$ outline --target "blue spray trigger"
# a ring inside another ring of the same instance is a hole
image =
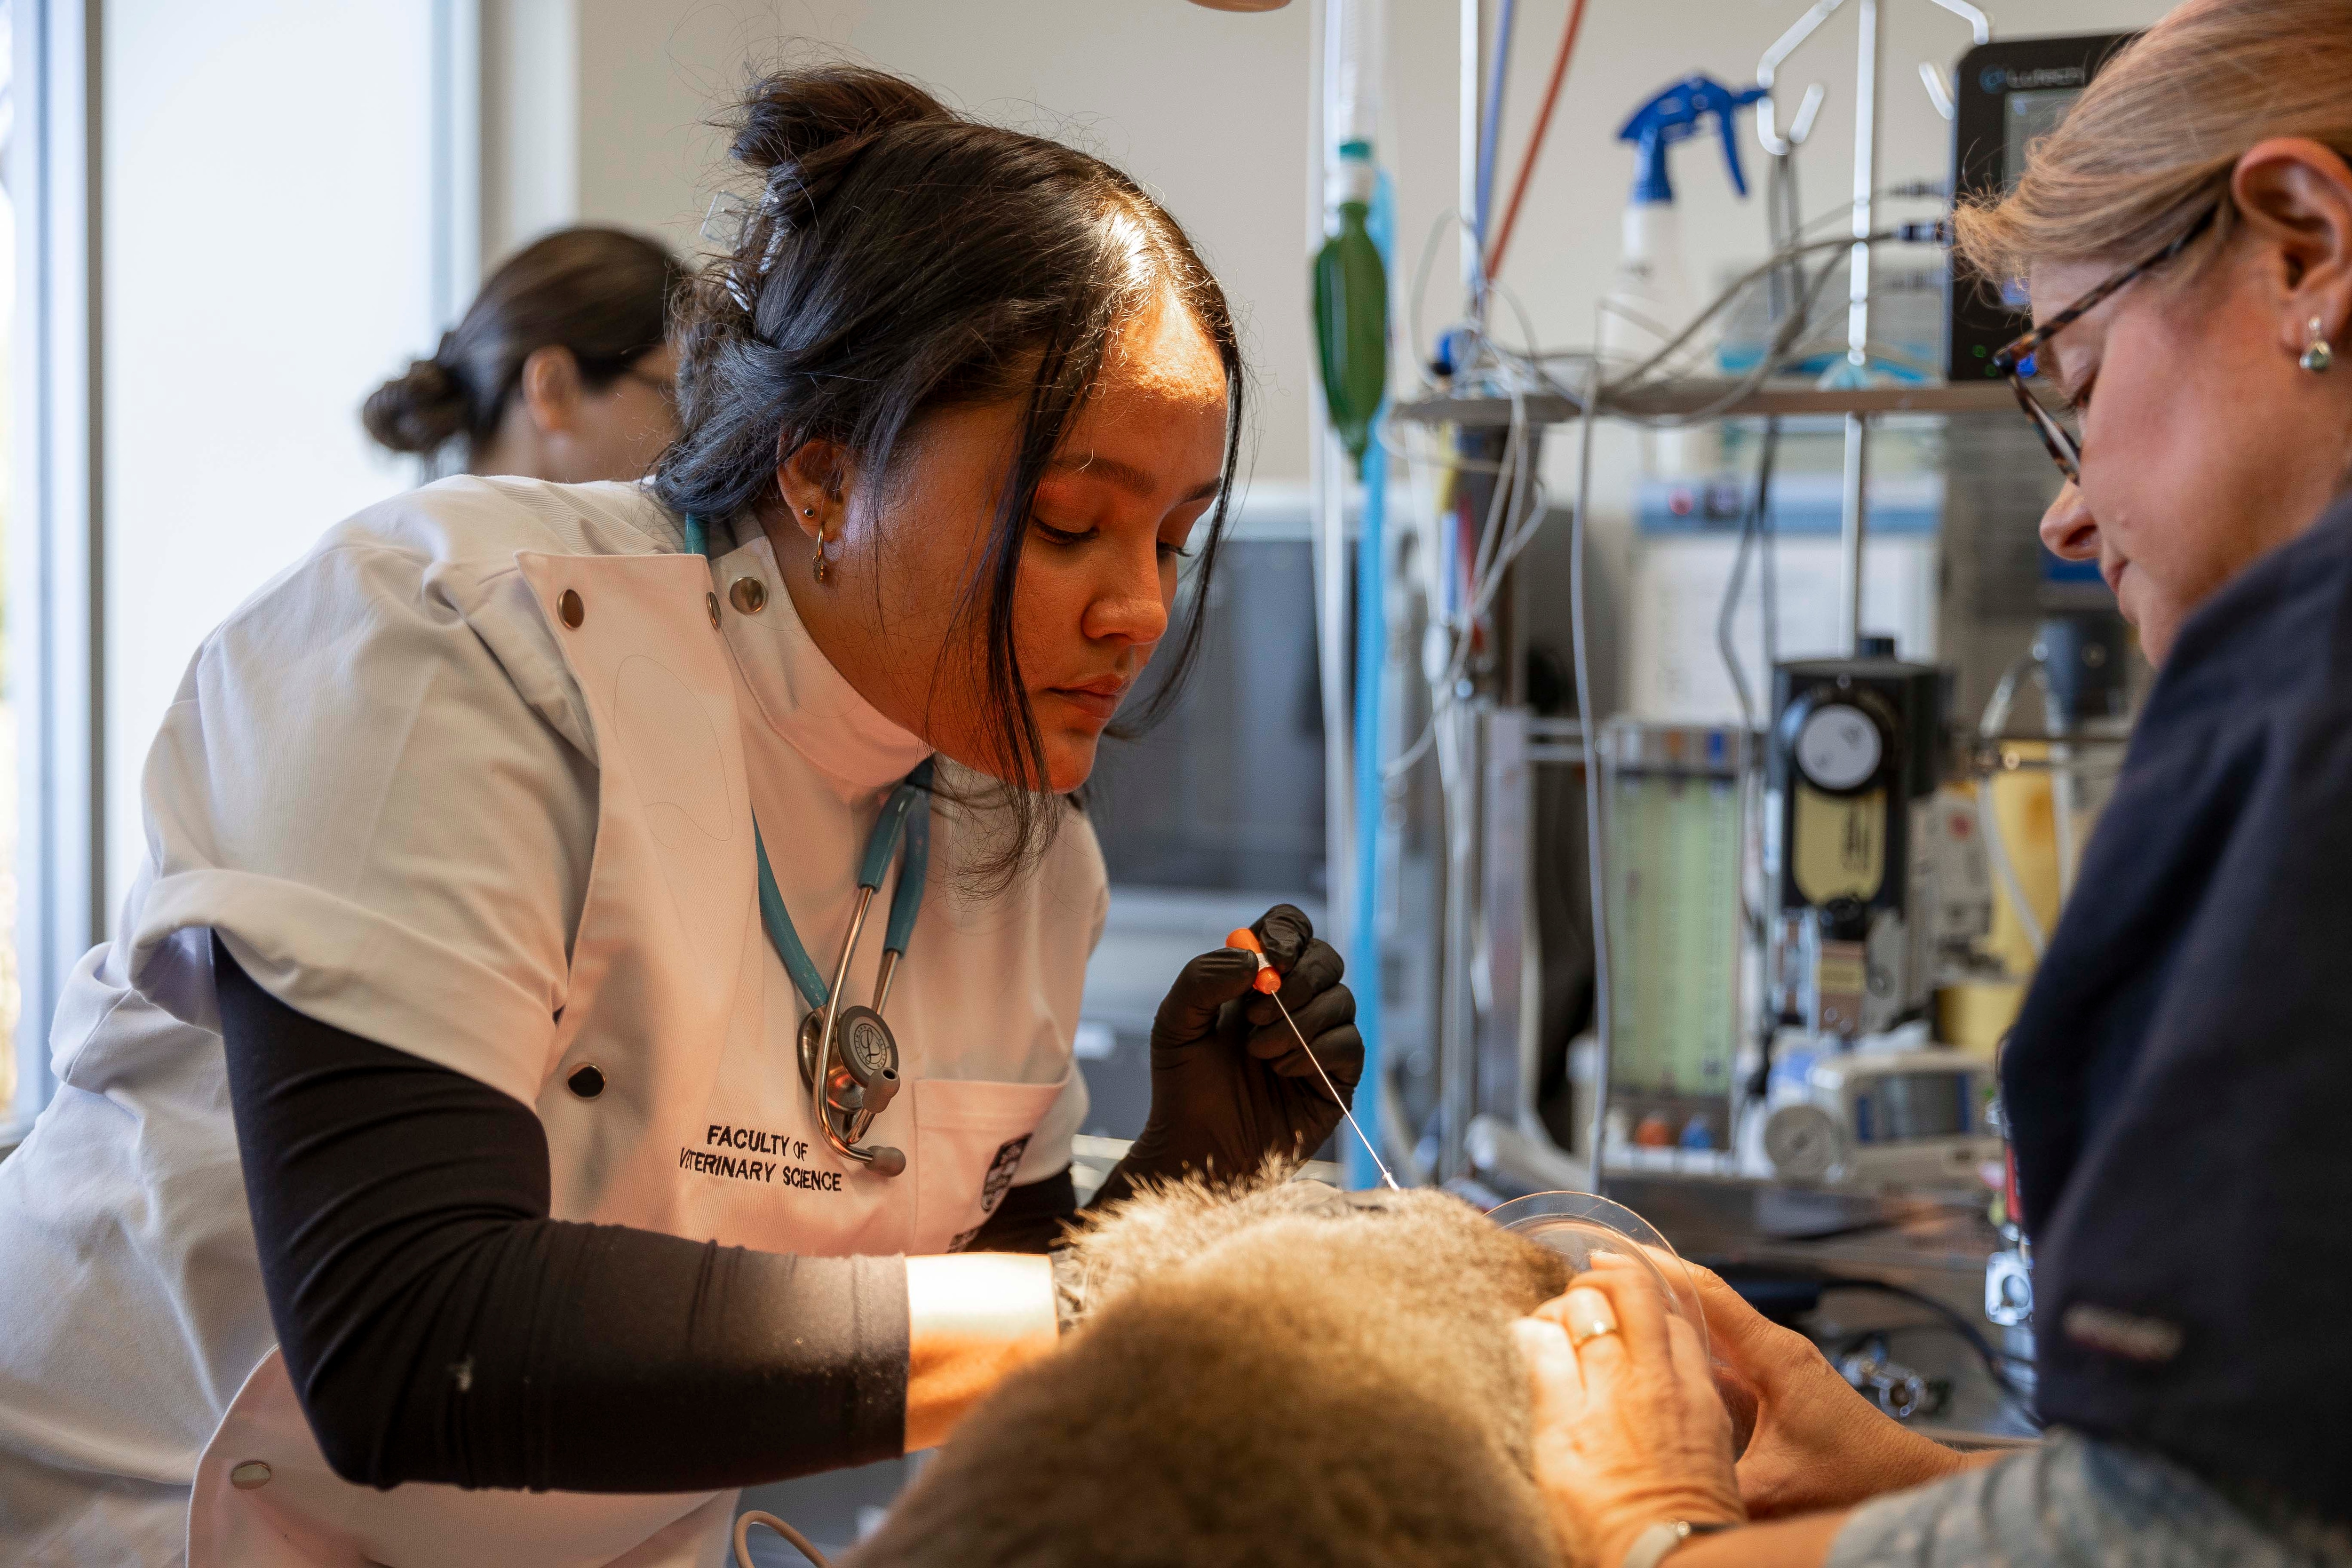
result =
[[[1636,144],[1637,169],[1632,199],[1637,203],[1672,203],[1674,195],[1669,177],[1666,149],[1695,135],[1703,119],[1715,114],[1732,184],[1742,198],[1748,195],[1735,130],[1738,110],[1769,96],[1761,86],[1735,90],[1702,73],[1666,87],[1637,108],[1618,132],[1618,139]]]

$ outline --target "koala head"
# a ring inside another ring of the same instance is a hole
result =
[[[1083,1227],[1075,1243],[1087,1282],[1086,1320],[1056,1352],[1013,1376],[976,1412],[854,1560],[858,1568],[1186,1564],[1459,1564],[1492,1568],[1557,1564],[1559,1553],[1528,1474],[1528,1383],[1507,1325],[1565,1287],[1566,1265],[1557,1255],[1496,1228],[1464,1202],[1433,1191],[1344,1194],[1318,1184],[1264,1179],[1239,1192],[1192,1182],[1152,1190]]]

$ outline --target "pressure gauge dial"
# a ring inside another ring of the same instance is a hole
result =
[[[1843,1140],[1836,1121],[1820,1106],[1804,1101],[1780,1105],[1770,1111],[1762,1130],[1763,1150],[1776,1175],[1785,1180],[1809,1182],[1826,1180],[1843,1158]]]
[[[1840,793],[1857,789],[1877,773],[1884,755],[1884,740],[1878,724],[1862,709],[1840,701],[1823,704],[1806,716],[1797,736],[1793,755],[1805,778],[1823,789]]]

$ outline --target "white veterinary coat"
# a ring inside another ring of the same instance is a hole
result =
[[[215,632],[193,662],[145,768],[146,858],[110,943],[78,966],[52,1033],[60,1094],[0,1173],[0,1558],[20,1566],[191,1563],[194,1568],[575,1568],[719,1563],[733,1494],[624,1497],[349,1487],[328,1471],[290,1392],[265,1302],[229,1110],[208,952],[215,930],[256,981],[296,1011],[473,1076],[535,1108],[550,1140],[554,1215],[806,1256],[945,1251],[980,1223],[1003,1186],[1060,1171],[1087,1104],[1071,1054],[1085,965],[1108,907],[1099,850],[1074,818],[1035,875],[985,903],[956,896],[951,864],[974,826],[939,808],[929,890],[889,1005],[908,1085],[871,1134],[907,1152],[906,1173],[887,1180],[833,1156],[810,1124],[791,1043],[803,1008],[756,918],[751,822],[756,810],[788,910],[828,978],[854,893],[855,867],[881,802],[926,750],[863,701],[808,639],[764,539],[709,563],[681,553],[678,524],[637,487],[457,479],[383,504],[345,523]],[[727,592],[744,574],[764,580],[764,609],[744,616]],[[870,997],[879,927],[865,942],[849,995]],[[590,1062],[608,1087],[585,1100],[566,1081]]]

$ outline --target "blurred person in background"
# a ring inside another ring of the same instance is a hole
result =
[[[457,327],[444,334],[436,352],[374,390],[363,405],[362,420],[373,441],[394,452],[417,454],[438,472],[443,456],[462,443],[463,472],[569,483],[639,479],[677,433],[675,355],[666,342],[667,305],[684,275],[671,252],[653,240],[612,228],[575,227],[544,236],[513,255],[492,273]]]

